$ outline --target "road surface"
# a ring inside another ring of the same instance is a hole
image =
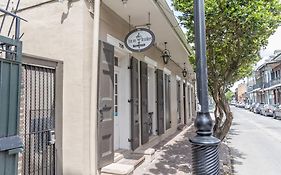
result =
[[[231,128],[228,140],[229,140],[229,144],[233,158],[234,173],[238,175],[281,175],[281,120],[276,120],[271,117],[267,117],[257,114],[255,114],[247,110],[234,107],[232,109],[234,116],[233,124]]]

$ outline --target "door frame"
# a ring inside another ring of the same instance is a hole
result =
[[[152,123],[152,132],[149,139],[153,138],[152,137],[157,135],[157,102],[156,104],[157,98],[157,90],[156,73],[156,67],[154,67],[154,65],[148,63],[148,68],[147,66],[148,72],[148,78],[150,74],[149,73],[149,69],[151,69],[153,73],[153,80],[151,80],[154,84],[152,85],[154,85],[154,89],[149,89],[149,85],[148,88],[148,92],[151,92],[147,94],[150,95],[148,96],[152,95],[154,100],[152,101],[149,100],[149,96],[148,99],[148,104],[151,104],[154,103],[154,107],[153,111],[149,111],[148,109],[148,112],[153,112]],[[149,79],[148,82],[148,86],[150,81]],[[151,105],[147,105],[149,106]]]
[[[54,68],[56,69],[55,74],[55,117],[55,133],[56,141],[55,148],[56,152],[55,156],[55,170],[56,174],[62,174],[63,170],[63,163],[62,165],[63,159],[62,145],[63,125],[63,61],[61,61],[57,59],[55,59],[39,56],[26,53],[22,53],[22,61],[24,64],[33,65],[37,65],[43,67],[49,67]]]

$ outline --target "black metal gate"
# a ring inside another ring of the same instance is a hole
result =
[[[56,155],[55,144],[55,69],[53,68],[43,67],[31,65],[23,65],[22,76],[22,83],[21,108],[23,108],[23,112],[20,116],[21,121],[20,126],[21,133],[25,147],[22,159],[22,167],[21,172],[25,175],[55,175],[55,159]]]

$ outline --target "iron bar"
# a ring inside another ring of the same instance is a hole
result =
[[[29,74],[30,76],[30,91],[29,98],[30,96],[29,103],[29,133],[32,132],[31,129],[32,124],[31,119],[32,102],[32,89],[33,91],[32,86],[33,81],[32,74],[32,67],[30,66]],[[31,174],[31,137],[33,136],[29,135],[29,148],[28,146],[29,154],[29,161],[28,166],[29,166],[28,170],[28,174]]]
[[[0,28],[0,34],[1,32],[5,21],[6,15],[6,13],[5,13],[2,20]],[[10,3],[10,0],[8,0],[5,10],[7,11]]]
[[[23,77],[24,81],[23,79],[24,87],[25,87],[23,92],[24,102],[25,100],[24,108],[26,109],[27,103],[28,103],[27,100],[28,99],[27,96],[27,84],[26,79],[27,81],[27,76],[26,65],[24,65],[23,68],[24,74],[25,76]],[[27,161],[27,150],[25,149],[23,156],[23,170],[24,174],[26,173]],[[24,117],[24,129],[25,127],[24,136],[24,144],[26,148],[27,142],[27,136],[26,138],[27,130],[27,117]],[[27,110],[25,110],[24,109],[25,113],[24,115],[27,116]],[[23,117],[22,115],[21,117]],[[20,173],[22,173],[21,171]]]
[[[19,16],[14,13],[12,13],[8,11],[1,8],[0,7],[0,12],[7,14],[13,17],[18,18],[26,22],[29,22],[27,20]]]
[[[12,27],[14,23],[14,18],[15,20],[16,16],[13,16],[13,17],[8,33],[8,38],[11,32]],[[19,6],[20,0],[18,0],[16,8],[14,11],[14,13],[15,15],[17,11]],[[16,30],[17,30],[17,29],[16,28]]]
[[[208,96],[208,82],[207,69],[206,46],[205,18],[204,5],[204,0],[194,0],[194,11],[195,37],[196,59],[197,90],[199,102],[202,108],[198,111],[195,123],[196,131],[197,135],[189,140],[192,144],[193,174],[198,175],[219,175],[219,159],[218,152],[220,140],[212,136],[212,132],[213,124],[209,111]]]
[[[19,41],[20,37],[20,19],[18,18],[16,18],[16,22],[15,33],[15,40]]]

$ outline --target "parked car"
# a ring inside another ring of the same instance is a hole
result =
[[[256,103],[255,107],[254,108],[254,113],[259,114],[261,113],[261,109],[264,105],[264,103]]]
[[[238,104],[237,102],[235,106],[240,108],[244,108],[245,107],[245,103],[239,102]]]
[[[236,106],[234,105],[236,105],[236,101],[231,101],[230,105]]]
[[[250,104],[246,104],[245,107],[245,109],[250,109],[251,105]]]
[[[253,110],[255,106],[256,103],[252,103],[250,106],[249,110],[253,112]]]
[[[273,112],[273,117],[274,119],[278,119],[281,118],[281,105],[278,105]]]
[[[273,116],[273,111],[274,113],[275,106],[267,104],[265,104],[265,105],[261,107],[260,115],[261,114],[265,116]]]

